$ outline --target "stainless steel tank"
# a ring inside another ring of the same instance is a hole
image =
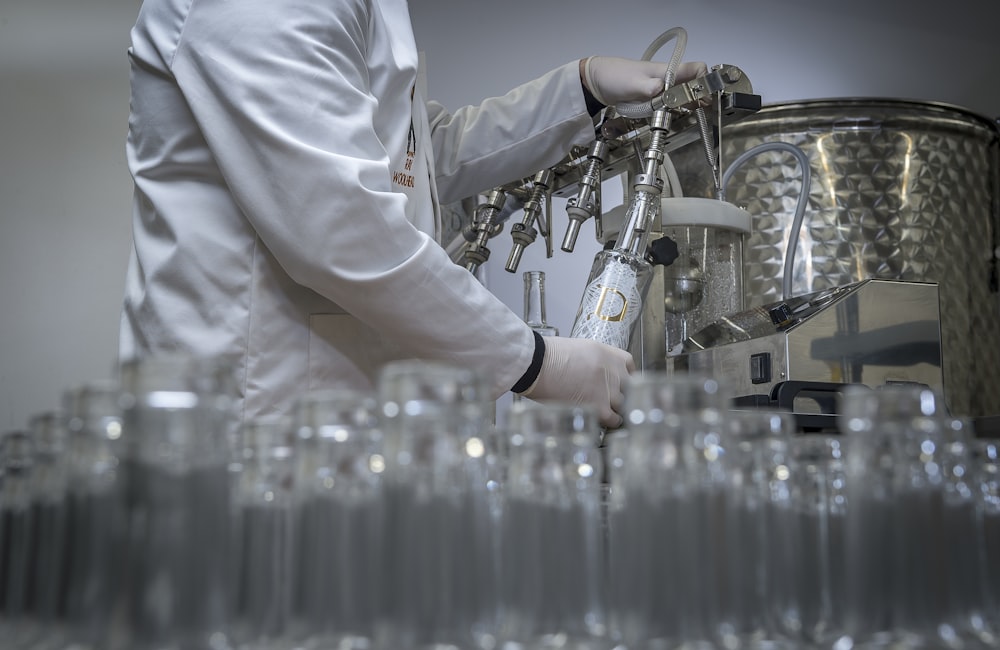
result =
[[[808,155],[812,178],[792,270],[792,296],[875,278],[935,283],[939,285],[945,397],[953,414],[975,417],[1000,413],[1000,304],[997,263],[1000,223],[1000,132],[995,121],[951,105],[887,99],[832,99],[773,104],[721,130],[722,165],[763,142],[785,141],[798,147]],[[725,199],[752,213],[752,231],[745,242],[745,302],[749,308],[781,299],[783,264],[801,184],[797,158],[784,152],[762,152],[732,172]],[[686,196],[712,196],[712,179],[701,148],[692,145],[670,154]]]

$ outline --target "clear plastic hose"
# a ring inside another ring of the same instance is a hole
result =
[[[647,48],[643,54],[642,60],[649,61],[664,45],[672,40],[675,41],[674,49],[668,65],[664,80],[666,88],[672,87],[677,68],[680,64],[685,52],[687,41],[687,31],[681,27],[675,27],[659,35]],[[640,118],[649,117],[655,111],[652,100],[641,102],[633,102],[616,105],[615,108],[620,115],[630,118]]]
[[[661,168],[666,176],[667,185],[669,188],[668,196],[677,197],[683,197],[683,192],[678,174],[675,166],[669,156],[665,154],[663,163]],[[622,186],[627,189],[627,184]]]
[[[806,209],[808,205],[809,192],[811,181],[811,169],[808,157],[802,149],[789,143],[781,142],[765,142],[750,149],[740,155],[727,168],[723,175],[721,183],[722,193],[722,200],[725,200],[725,192],[733,173],[750,159],[762,153],[774,151],[787,151],[796,157],[801,171],[801,186],[800,193],[789,234],[789,238],[786,249],[782,282],[782,299],[786,300],[792,296],[792,278],[795,256]]]

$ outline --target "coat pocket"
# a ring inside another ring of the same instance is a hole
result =
[[[351,388],[361,390],[374,390],[379,370],[387,363],[404,357],[399,347],[382,339],[379,334],[354,317],[348,314],[311,314],[309,318],[309,338],[308,359],[309,389]]]

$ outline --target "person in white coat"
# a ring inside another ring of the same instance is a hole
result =
[[[453,263],[439,243],[440,206],[550,167],[573,145],[588,144],[594,138],[594,116],[603,105],[648,98],[662,90],[665,64],[607,57],[570,62],[502,96],[451,113],[425,99],[418,73],[418,53],[405,0],[144,0],[128,47],[131,89],[127,160],[134,181],[133,242],[122,312],[119,353],[122,361],[173,352],[237,360],[241,420],[285,410],[305,391],[340,386],[371,388],[381,366],[394,359],[418,358],[477,368],[492,380],[496,398],[510,389],[535,399],[593,404],[605,427],[621,426],[622,384],[635,365],[629,353],[593,341],[554,337],[544,341],[464,268]],[[697,68],[685,64],[677,79],[693,76]]]

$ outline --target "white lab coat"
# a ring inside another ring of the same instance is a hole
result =
[[[171,351],[236,358],[242,418],[286,410],[305,391],[340,386],[371,389],[379,368],[391,359],[418,357],[481,369],[493,382],[495,397],[509,389],[528,367],[533,349],[532,330],[463,268],[454,264],[435,240],[439,226],[437,203],[455,201],[552,165],[574,144],[587,144],[594,134],[574,61],[500,97],[449,114],[439,105],[423,102],[418,80],[418,60],[406,0],[144,0],[130,46],[132,96],[126,159],[134,179],[133,244],[122,314],[120,352],[122,360]]]

